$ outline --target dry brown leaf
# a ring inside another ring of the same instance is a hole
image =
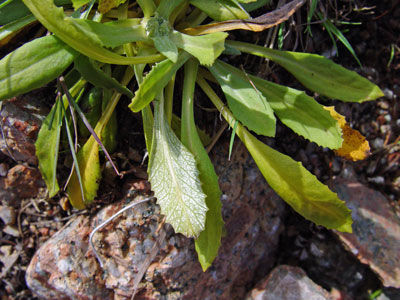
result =
[[[335,111],[334,106],[329,107],[323,107],[329,111],[332,117],[337,120],[342,130],[343,143],[341,148],[334,150],[336,155],[341,156],[349,160],[355,161],[362,160],[368,157],[370,153],[370,149],[369,144],[365,137],[358,131],[351,128],[346,122],[345,117],[339,114]]]

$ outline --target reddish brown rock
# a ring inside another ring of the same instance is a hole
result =
[[[346,201],[346,205],[352,210],[352,217],[354,221],[352,234],[337,232],[336,233],[353,254],[363,263],[369,265],[371,269],[377,273],[380,277],[384,286],[391,287],[400,288],[400,220],[390,205],[387,199],[380,193],[374,190],[368,188],[357,182],[347,180],[338,178],[331,185],[333,190],[337,192],[340,198]]]
[[[2,102],[2,109],[0,113],[0,119],[2,130],[1,134],[3,135],[0,141],[0,150],[1,152],[19,162],[26,162],[32,165],[37,165],[37,159],[35,155],[35,148],[34,143],[37,137],[42,121],[48,112],[43,106],[40,100],[33,96],[27,95],[22,95]]]
[[[232,161],[228,161],[228,143],[216,150],[215,161],[223,192],[223,214],[226,226],[226,233],[218,256],[213,264],[206,272],[202,271],[194,249],[193,241],[179,234],[175,234],[169,225],[164,226],[166,237],[157,255],[147,270],[139,286],[136,299],[243,299],[247,291],[247,287],[253,283],[255,276],[265,276],[274,264],[279,235],[283,227],[281,220],[284,210],[283,202],[279,198],[267,185],[247,152],[241,144],[235,151]],[[35,255],[27,271],[27,281],[33,292],[45,298],[68,296],[72,299],[77,299],[83,295],[88,299],[130,299],[134,281],[144,261],[149,254],[158,236],[156,232],[160,222],[159,208],[151,201],[129,210],[94,235],[94,241],[104,264],[104,271],[100,270],[88,245],[88,234],[97,224],[120,209],[130,197],[131,193],[127,190],[127,197],[120,202],[103,209],[90,223],[87,217],[81,217],[48,241]]]
[[[16,165],[8,171],[7,177],[3,178],[0,178],[0,199],[3,203],[12,206],[18,206],[20,199],[25,198],[29,198],[34,197],[38,194],[39,190],[45,186],[45,184],[38,169],[24,165]]]
[[[327,300],[332,299],[329,293],[321,287],[314,283],[301,268],[284,265],[280,265],[273,270],[268,276],[257,284],[257,287],[252,290],[248,295],[247,300],[278,300],[285,299],[308,300]]]

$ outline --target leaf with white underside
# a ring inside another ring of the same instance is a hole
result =
[[[162,96],[160,100],[155,102],[154,128],[149,167],[149,178],[158,203],[160,205],[162,214],[166,215],[166,221],[172,225],[176,233],[181,233],[189,237],[197,237],[204,228],[207,209],[205,201],[205,195],[202,190],[196,163],[194,157],[177,138],[169,126],[164,113],[164,101]]]

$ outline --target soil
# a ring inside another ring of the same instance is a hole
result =
[[[336,106],[337,111],[344,115],[353,128],[359,130],[371,144],[371,155],[364,161],[352,162],[336,157],[333,153],[303,139],[281,124],[278,125],[276,138],[263,140],[271,146],[301,162],[324,183],[341,174],[352,172],[356,180],[386,195],[399,216],[400,182],[400,150],[398,145],[400,138],[400,121],[398,100],[400,93],[400,2],[396,0],[370,1],[357,0],[353,1],[319,1],[327,16],[344,33],[362,64],[361,68],[345,47],[338,41],[336,50],[326,30],[317,20],[311,27],[313,36],[305,33],[306,11],[305,7],[285,24],[288,33],[283,42],[283,49],[323,54],[345,67],[356,71],[378,85],[385,92],[385,97],[377,100],[360,104],[338,102],[316,96],[320,103]],[[142,135],[140,115],[133,116],[127,108],[128,99],[122,99],[118,106],[120,137],[118,151],[113,155],[121,170],[132,171],[121,181],[108,172],[103,181],[96,204],[81,213],[71,210],[64,195],[48,200],[33,201],[29,199],[22,199],[15,207],[19,237],[4,233],[4,224],[0,222],[0,246],[10,245],[18,256],[6,274],[1,275],[0,288],[1,299],[35,299],[25,284],[25,270],[36,250],[71,218],[77,214],[92,214],[105,204],[118,199],[118,192],[126,180],[133,177],[144,178],[146,167],[140,165],[145,153],[145,143]],[[333,287],[341,292],[344,299],[365,299],[373,292],[382,288],[380,281],[368,267],[360,263],[342,247],[330,231],[316,226],[289,209],[285,231],[281,237],[278,264],[288,264],[302,267],[314,281],[330,291]],[[246,66],[246,72],[260,75],[274,82],[302,89],[293,77],[274,64],[253,57],[243,56],[236,64]],[[200,94],[195,116],[204,123],[204,128],[211,136],[223,125],[217,112],[206,109],[212,104]],[[311,245],[324,245],[340,256],[329,258],[337,263],[336,274],[331,273],[312,256]],[[237,32],[231,36],[236,39],[245,40],[262,45],[270,43],[270,31],[254,34],[247,32]],[[10,158],[0,153],[1,168],[11,169],[17,163]],[[229,138],[231,132],[226,129],[222,138]],[[59,171],[67,174],[67,167]],[[348,25],[343,22],[353,22],[358,24]],[[49,90],[44,88],[43,94],[47,94]],[[2,270],[6,267],[2,261]]]

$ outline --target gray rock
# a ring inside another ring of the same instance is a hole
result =
[[[352,210],[352,217],[354,221],[352,234],[346,233],[336,232],[340,239],[361,262],[367,264],[381,279],[384,286],[389,287],[400,288],[400,220],[394,212],[387,199],[380,193],[374,190],[368,188],[359,183],[354,181],[337,178],[331,185],[333,190],[337,192],[340,198],[346,201],[346,205]]]
[[[265,279],[261,280],[253,290],[247,295],[247,300],[283,300],[281,299],[290,300],[327,300],[332,298],[329,293],[321,287],[314,283],[301,268],[284,265],[280,265],[273,270]]]
[[[213,264],[205,273],[198,263],[193,241],[179,234],[174,234],[169,225],[160,230],[166,234],[166,240],[161,244],[158,254],[147,269],[138,289],[137,299],[243,299],[248,285],[252,282],[255,275],[264,276],[273,267],[280,233],[283,228],[281,219],[284,213],[284,203],[266,183],[247,152],[241,144],[235,149],[232,160],[228,161],[228,143],[216,150],[214,160],[222,189],[223,213],[226,231],[218,256]],[[26,273],[26,279],[32,291],[37,295],[45,299],[54,298],[60,299],[64,298],[77,299],[85,294],[85,299],[130,299],[134,281],[157,238],[156,232],[161,219],[158,206],[151,202],[130,209],[94,235],[94,242],[104,264],[104,270],[101,269],[88,245],[88,236],[94,226],[120,209],[130,198],[128,190],[124,199],[118,203],[106,207],[91,220],[87,217],[80,217],[50,239],[36,252]]]
[[[14,224],[16,219],[16,212],[14,208],[13,207],[5,206],[0,205],[0,218],[4,223],[5,224]]]

